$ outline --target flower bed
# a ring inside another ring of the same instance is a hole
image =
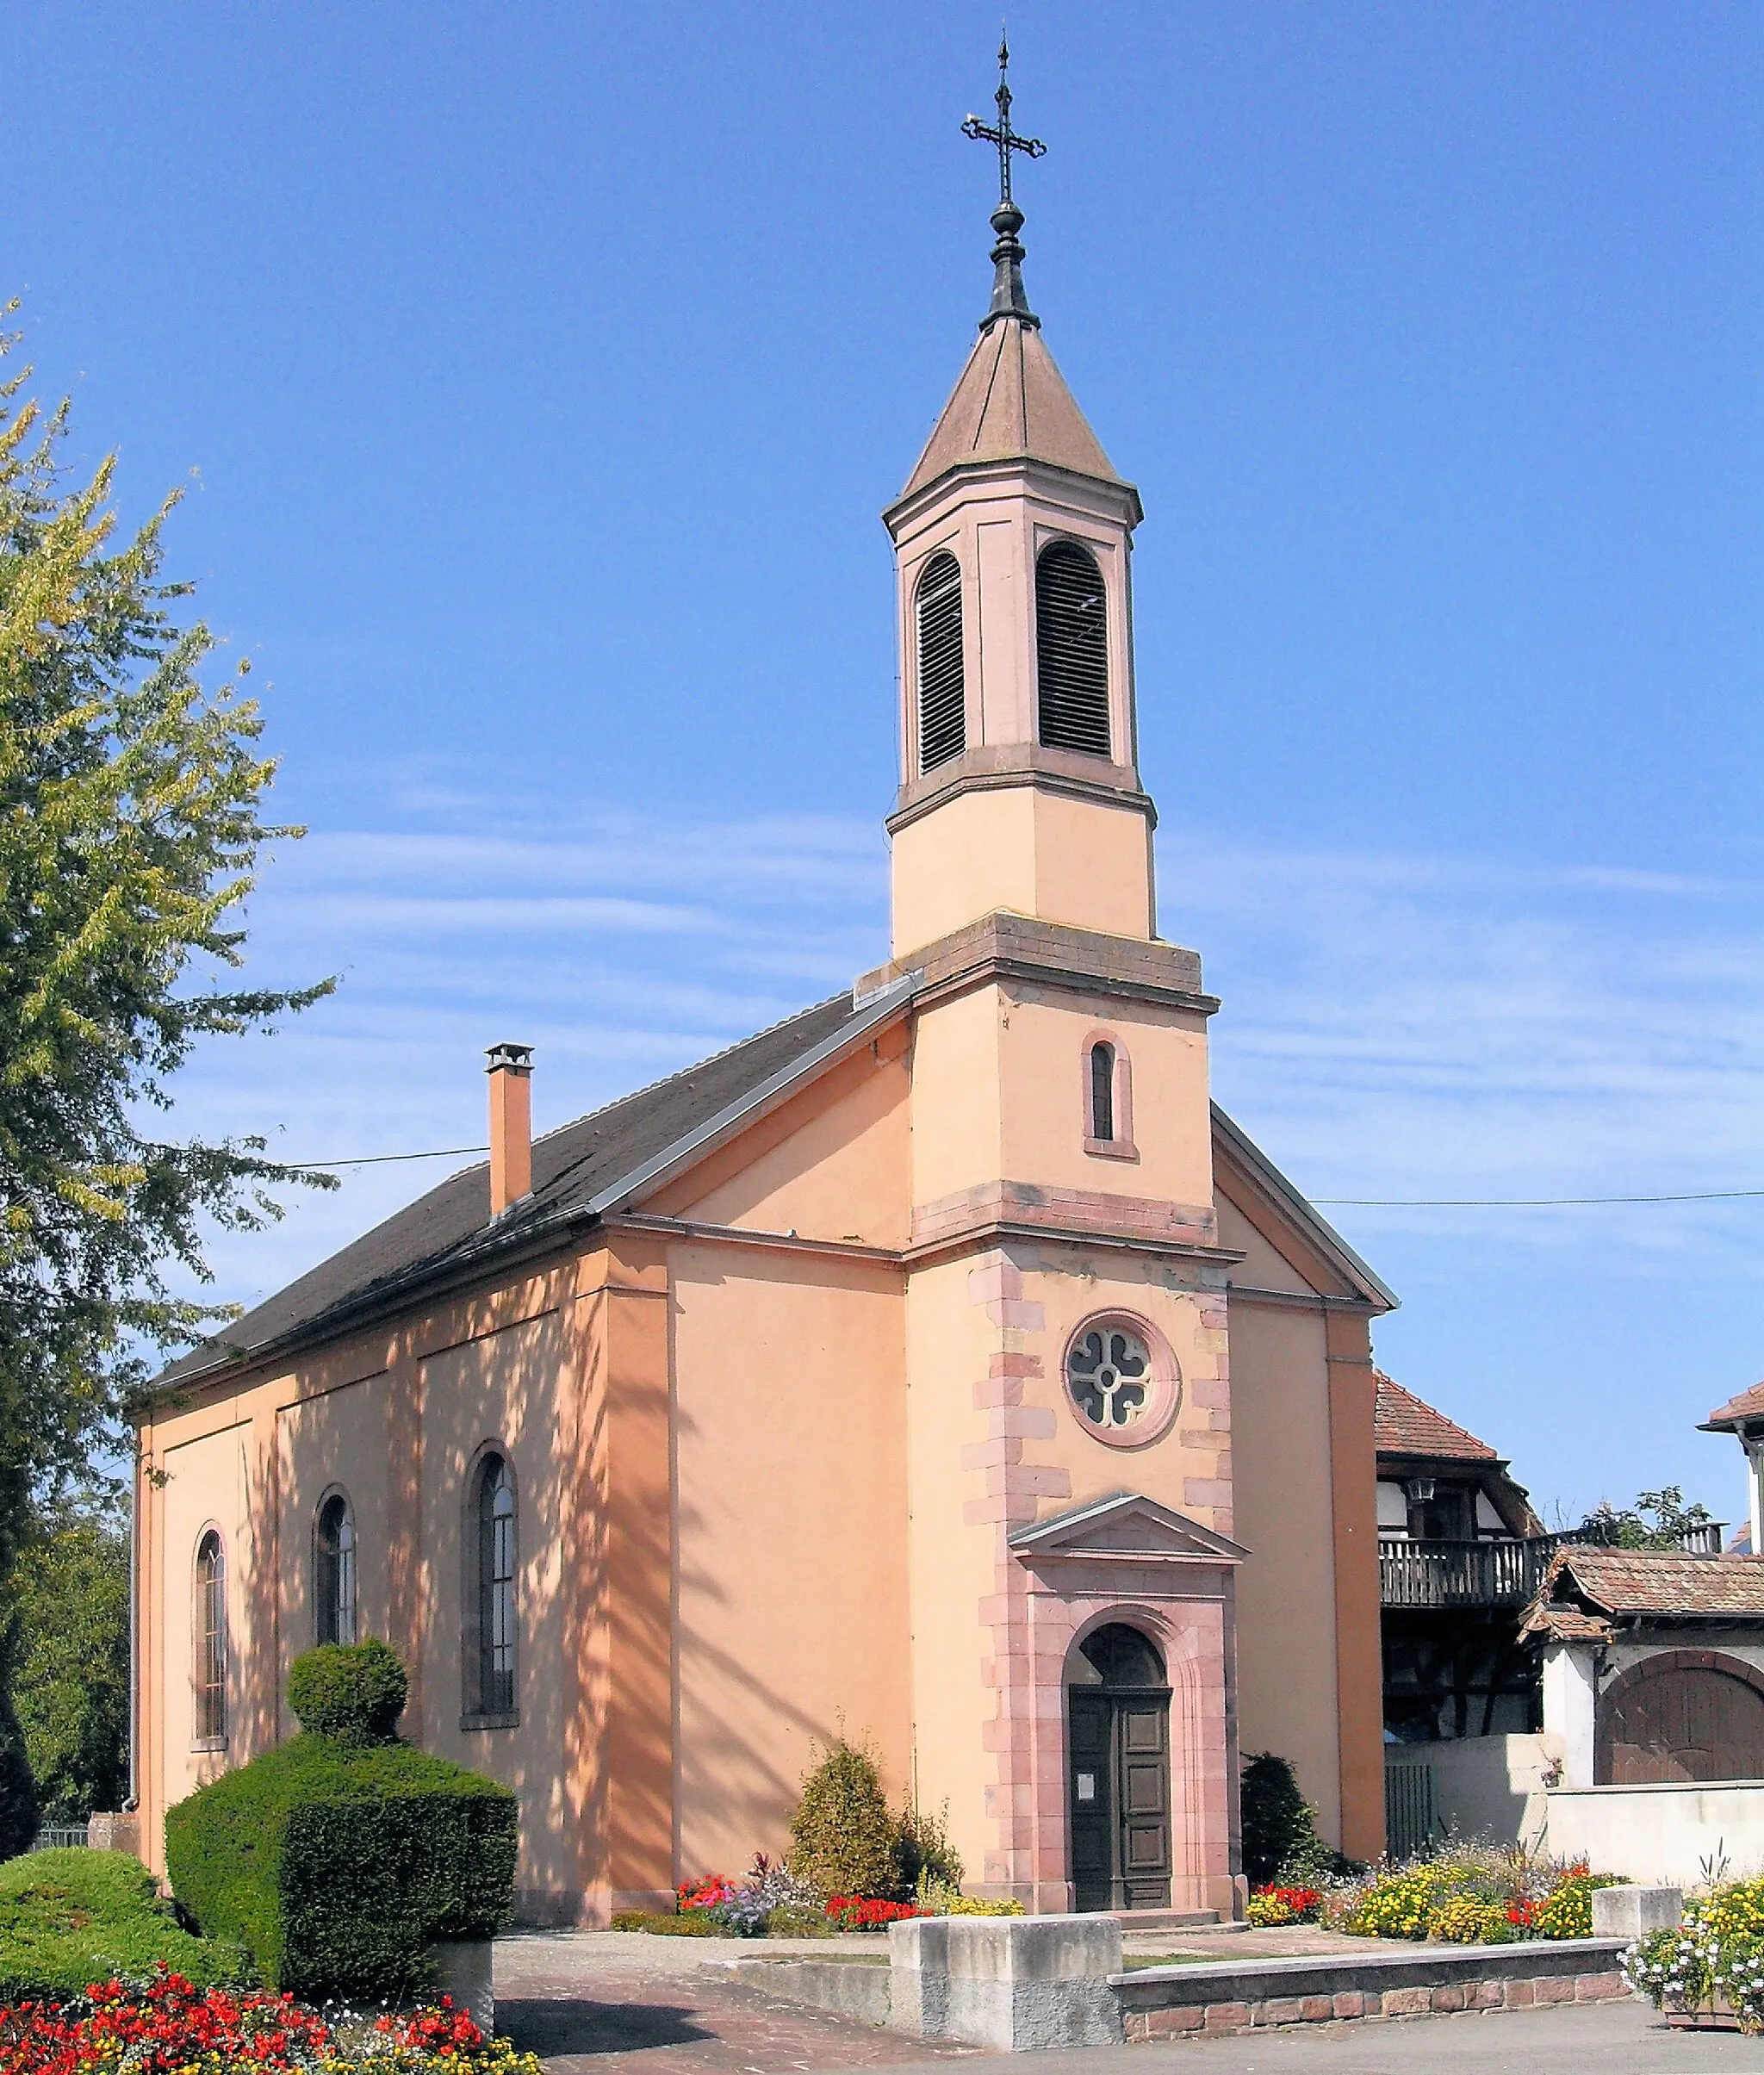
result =
[[[1320,1898],[1320,1920],[1329,1928],[1356,1935],[1468,1944],[1500,1943],[1534,1939],[1570,1939],[1591,1936],[1591,1894],[1598,1887],[1620,1884],[1620,1877],[1593,1874],[1585,1862],[1562,1862],[1513,1848],[1469,1843],[1452,1846],[1435,1856],[1373,1869],[1363,1878],[1327,1887]]]
[[[1258,1928],[1279,1928],[1317,1919],[1322,1899],[1321,1891],[1314,1887],[1267,1886],[1256,1891],[1249,1899],[1246,1912],[1249,1923]]]
[[[792,1874],[787,1862],[769,1861],[762,1853],[740,1880],[716,1873],[684,1883],[677,1889],[674,1912],[625,1911],[613,1915],[612,1929],[671,1935],[829,1936],[842,1932],[884,1929],[891,1923],[916,1917],[1022,1915],[1021,1903],[965,1897],[954,1883],[922,1871],[914,1900],[844,1892],[825,1898]]]
[[[0,2067],[13,2075],[231,2075],[251,2070],[253,2075],[541,2075],[537,2057],[516,2052],[510,2041],[488,2039],[469,2016],[448,2003],[414,2012],[369,2017],[314,2010],[287,1994],[198,1988],[183,1977],[161,1970],[146,1982],[112,1979],[65,2002],[31,2001],[0,2009]]]

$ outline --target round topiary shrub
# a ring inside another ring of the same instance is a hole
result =
[[[405,1709],[407,1692],[407,1673],[394,1653],[382,1642],[371,1638],[354,1645],[323,1644],[302,1655],[291,1665],[288,1684],[289,1702],[304,1730],[349,1743],[363,1746],[394,1742],[397,1721]]]

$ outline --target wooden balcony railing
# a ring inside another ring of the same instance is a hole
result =
[[[1564,1544],[1593,1539],[1585,1529],[1557,1534],[1505,1540],[1462,1541],[1416,1541],[1400,1537],[1380,1538],[1381,1601],[1386,1608],[1519,1607],[1534,1597],[1557,1550]],[[1688,1530],[1680,1541],[1686,1553],[1718,1556],[1723,1548],[1724,1523]]]

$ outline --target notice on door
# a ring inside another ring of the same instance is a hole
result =
[[[1096,1799],[1096,1777],[1094,1774],[1079,1772],[1076,1775],[1076,1798],[1080,1802],[1094,1802]]]

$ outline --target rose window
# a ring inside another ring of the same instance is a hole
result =
[[[1079,1333],[1066,1356],[1066,1384],[1078,1409],[1090,1424],[1107,1432],[1131,1427],[1144,1416],[1152,1391],[1152,1357],[1144,1339],[1123,1325],[1109,1322],[1090,1327]]]

